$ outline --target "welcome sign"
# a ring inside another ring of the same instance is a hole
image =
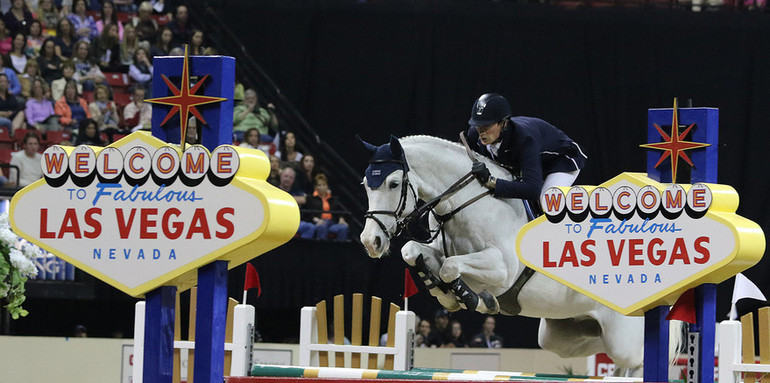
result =
[[[232,268],[288,241],[297,232],[299,212],[293,197],[265,182],[270,169],[266,154],[257,150],[223,145],[210,152],[201,145],[188,146],[183,152],[179,145],[169,145],[145,132],[136,132],[107,147],[80,146],[76,147],[52,146],[44,152],[41,162],[45,177],[16,194],[11,203],[11,223],[14,231],[32,242],[130,295],[139,296],[162,285],[176,285],[183,289],[195,285],[197,268],[216,260],[227,260]]]
[[[624,173],[597,187],[581,186],[548,189],[541,199],[544,215],[526,225],[517,237],[517,253],[524,264],[626,315],[642,315],[646,310],[664,304],[671,304],[685,290],[704,283],[719,283],[756,264],[764,252],[764,234],[757,224],[735,214],[738,204],[738,194],[730,186],[711,184],[661,184],[639,173]]]

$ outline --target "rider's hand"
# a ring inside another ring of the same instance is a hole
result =
[[[474,162],[473,166],[471,171],[473,175],[482,185],[486,184],[489,180],[490,176],[490,172],[486,166],[483,162]]]
[[[474,162],[472,169],[472,173],[474,177],[478,180],[481,185],[486,187],[490,189],[494,189],[496,180],[491,175],[486,165],[482,162]]]

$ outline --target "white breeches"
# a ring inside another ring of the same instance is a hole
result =
[[[547,175],[543,183],[540,196],[542,196],[547,189],[551,187],[560,186],[572,186],[575,180],[580,172],[580,169],[570,172],[558,172]]]

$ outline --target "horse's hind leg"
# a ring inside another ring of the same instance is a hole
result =
[[[436,297],[439,302],[449,311],[457,311],[461,308],[456,297],[452,292],[449,285],[445,283],[437,277],[438,273],[445,258],[441,253],[428,245],[410,241],[405,244],[402,248],[402,257],[407,264],[415,268],[432,296]]]
[[[644,318],[640,317],[624,316],[605,306],[603,306],[599,318],[602,327],[603,333],[602,337],[606,346],[606,352],[613,360],[619,368],[636,368],[642,365],[644,357],[643,349],[644,339]]]
[[[602,329],[597,321],[587,317],[582,319],[571,318],[565,319],[551,319],[541,318],[538,335],[538,343],[544,349],[555,353],[564,358],[592,355],[600,352],[604,352],[604,343],[601,337],[602,333]]]

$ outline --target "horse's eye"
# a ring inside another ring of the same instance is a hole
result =
[[[394,189],[398,187],[400,183],[399,181],[391,181],[388,185],[390,189]]]

